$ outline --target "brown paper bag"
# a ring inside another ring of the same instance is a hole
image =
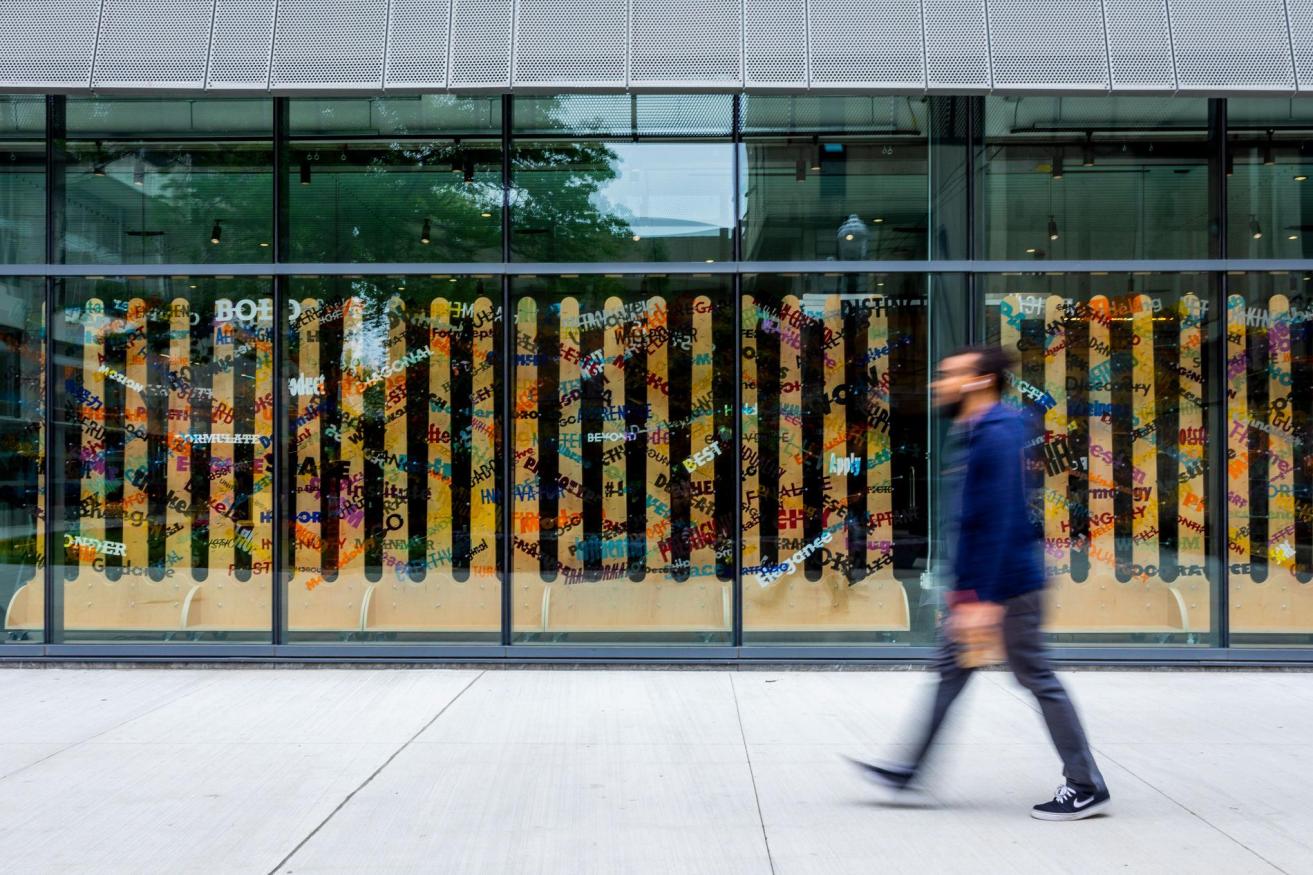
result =
[[[950,630],[957,645],[957,662],[964,668],[975,668],[1002,663],[1006,657],[1002,631],[1003,609],[1001,605],[985,602],[971,602],[958,605],[953,610]]]

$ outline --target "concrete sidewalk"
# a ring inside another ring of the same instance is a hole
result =
[[[896,742],[923,703],[932,676],[921,672],[414,670],[2,670],[0,674],[0,859],[8,872],[37,873],[691,873],[1074,872],[1313,873],[1313,673],[1082,672],[1066,674],[1114,796],[1111,816],[1066,825],[1033,821],[1027,811],[1060,784],[1059,767],[1032,702],[1005,673],[983,673],[972,684],[930,776],[931,792],[922,805],[885,806],[839,756],[897,753]]]

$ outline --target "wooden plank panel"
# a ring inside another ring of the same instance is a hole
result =
[[[1208,580],[1205,546],[1206,510],[1203,498],[1206,492],[1204,457],[1206,446],[1204,408],[1203,320],[1205,303],[1191,293],[1183,297],[1178,309],[1180,321],[1180,388],[1178,404],[1178,435],[1174,445],[1178,452],[1178,537],[1177,564],[1181,567],[1175,584],[1184,593],[1192,630],[1207,631],[1211,625],[1211,588]]]
[[[452,565],[452,449],[451,420],[452,396],[449,388],[452,379],[451,358],[452,330],[450,321],[451,305],[446,298],[435,298],[430,305],[429,409],[428,420],[430,434],[440,438],[428,441],[429,455],[427,479],[431,494],[428,507],[427,534],[431,544],[424,579],[440,583],[450,581]]]
[[[211,383],[213,394],[210,415],[210,473],[223,472],[217,477],[212,477],[210,487],[210,515],[207,589],[224,589],[229,566],[235,563],[237,531],[232,517],[236,494],[236,481],[233,470],[234,446],[221,438],[233,435],[235,418],[234,401],[234,339],[231,322],[215,322],[212,328],[212,353],[204,366],[213,368]]]
[[[626,401],[624,355],[627,324],[621,318],[623,303],[619,296],[606,299],[603,312],[605,327],[601,329],[603,344],[603,361],[600,369],[604,394],[602,404],[604,412],[599,426],[605,438],[600,444],[603,458],[609,458],[608,451],[619,458],[603,463],[602,480],[602,526],[596,559],[602,568],[627,563],[626,443],[623,436],[626,426],[625,417],[616,411],[624,411]]]
[[[646,396],[650,411],[646,441],[648,449],[646,473],[646,568],[666,568],[669,563],[663,556],[659,546],[661,541],[670,537],[672,501],[670,487],[672,472],[670,460],[669,396],[649,384]],[[647,358],[647,372],[657,383],[668,382],[669,342],[663,342],[649,347]],[[655,296],[648,299],[648,313],[645,323],[647,333],[668,329],[668,313],[664,299]],[[668,572],[662,572],[655,577],[664,581]]]
[[[344,301],[343,324],[343,348],[341,352],[341,385],[339,405],[342,415],[340,454],[342,475],[338,485],[339,503],[339,548],[336,584],[338,598],[354,598],[368,587],[365,576],[366,536],[364,521],[364,419],[365,411],[363,382],[371,370],[369,341],[364,322],[365,301],[352,297]]]
[[[746,569],[760,566],[763,560],[761,537],[760,505],[761,479],[760,467],[762,440],[760,429],[760,412],[758,360],[758,339],[759,317],[754,296],[742,295],[742,323],[738,326],[741,337],[742,358],[740,362],[742,383],[741,438],[745,452],[738,464],[741,469],[750,466],[748,454],[753,454],[758,471],[757,475],[750,475],[744,470],[741,476],[741,500],[743,508],[743,531],[739,533],[740,543],[740,563],[745,570],[742,576],[745,593],[758,573],[749,573]],[[750,609],[745,606],[745,626],[749,621],[746,614]]]
[[[252,477],[252,490],[250,498],[250,518],[254,527],[251,550],[253,578],[248,590],[262,589],[268,591],[271,585],[273,556],[271,530],[274,520],[274,489],[272,459],[280,450],[274,445],[273,393],[281,388],[275,385],[272,334],[276,330],[273,309],[257,308],[256,332],[251,344],[255,361],[255,394],[257,410],[254,419],[254,432],[259,440],[254,444],[253,457],[256,462]]]
[[[579,460],[584,438],[582,408],[580,303],[575,297],[566,297],[561,300],[559,331],[559,366],[558,393],[561,399],[559,433],[561,451],[558,460],[560,481],[566,484],[581,484],[583,480],[582,467]],[[577,575],[584,566],[579,556],[571,553],[569,548],[582,533],[581,525],[559,540],[557,556],[562,573],[551,584],[562,586],[566,570]],[[583,518],[583,501],[574,485],[562,487],[543,481],[540,487],[555,490],[558,496],[558,509],[561,516],[570,519]]]
[[[406,383],[409,367],[389,372],[384,382],[384,447],[387,460],[383,465],[383,513],[385,522],[383,536],[383,581],[389,584],[397,579],[396,569],[401,568],[404,575],[409,558],[408,534],[409,530],[408,471],[390,461],[393,456],[399,458],[408,455],[406,406],[409,402]],[[406,306],[400,296],[394,295],[386,303],[389,357],[398,361],[408,356]],[[398,520],[401,525],[395,529],[391,527]]]
[[[1132,475],[1132,562],[1143,570],[1159,564],[1157,505],[1158,494],[1157,473],[1157,446],[1152,434],[1137,434],[1131,445]],[[1132,333],[1139,343],[1133,343],[1132,390],[1132,404],[1138,421],[1136,428],[1146,427],[1157,422],[1156,353],[1154,339],[1154,315],[1151,299],[1144,294],[1132,298]],[[1143,571],[1132,576],[1146,586],[1153,586],[1158,582]]]
[[[294,566],[289,585],[289,629],[307,629],[312,622],[310,614],[315,598],[306,587],[307,583],[323,576],[322,520],[324,472],[321,467],[321,441],[325,425],[324,412],[327,400],[322,393],[322,367],[320,351],[320,300],[307,298],[301,301],[302,315],[297,321],[298,373],[290,378],[295,386],[291,399],[299,425],[294,440],[298,462],[294,475],[296,486],[293,529],[294,549]]]
[[[883,388],[888,382],[891,356],[887,354],[875,357],[865,369],[874,376],[871,387],[870,405],[875,417],[883,416],[883,427],[872,423],[865,436],[866,452],[864,462],[868,488],[866,506],[868,514],[866,557],[868,577],[878,580],[893,580],[893,568],[891,560],[893,536],[892,513],[893,508],[891,443],[888,424],[891,418],[890,394]],[[868,355],[889,345],[888,308],[882,306],[867,312],[867,347]],[[888,299],[879,295],[875,300],[883,303]],[[885,563],[879,570],[873,567],[881,562]]]
[[[697,409],[692,410],[690,451],[693,456],[705,453],[707,461],[699,463],[690,474],[690,523],[695,545],[689,551],[693,580],[705,576],[700,571],[715,567],[715,507],[714,494],[700,493],[697,484],[706,481],[714,483],[715,457],[720,442],[715,433],[714,402],[699,403],[699,399],[713,398],[714,357],[711,301],[702,295],[693,301],[692,325],[694,340],[692,347],[691,397]]]
[[[515,488],[506,500],[514,500],[513,561],[517,598],[528,591],[527,579],[537,578],[541,565],[540,553],[543,524],[540,506],[541,494],[537,475],[524,466],[525,459],[541,457],[538,414],[539,388],[537,304],[530,296],[523,296],[517,303],[515,317],[515,372],[513,422],[515,461],[513,467]],[[516,601],[517,613],[528,610],[530,605],[525,601]]]
[[[166,567],[176,568],[175,576],[189,583],[194,579],[190,572],[192,529],[191,495],[188,486],[191,479],[190,448],[181,437],[189,431],[192,416],[191,385],[182,383],[181,371],[190,365],[191,343],[190,305],[179,297],[171,305],[168,366],[170,378],[177,382],[177,388],[171,387],[168,396],[168,472],[166,476],[168,500],[166,504]]]
[[[471,549],[476,551],[471,559],[471,570],[474,577],[480,578],[476,585],[491,598],[495,589],[495,568],[498,503],[494,494],[496,483],[495,467],[500,463],[495,450],[497,443],[494,386],[496,380],[495,339],[498,329],[493,310],[501,308],[486,297],[480,297],[474,304],[476,326],[472,346],[474,360],[473,405],[471,424],[471,442],[472,469],[480,473],[477,481],[471,484]]]

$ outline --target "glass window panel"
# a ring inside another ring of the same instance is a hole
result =
[[[928,253],[928,167],[927,102],[905,98],[774,96],[744,97],[745,141],[741,148],[743,251],[747,260],[925,259]]]
[[[624,137],[710,137],[727,139],[732,135],[733,113],[733,94],[569,94],[537,97],[519,96],[513,98],[513,133],[517,136],[576,136],[585,138]]]
[[[16,96],[0,95],[0,264],[41,263],[45,261],[46,176],[45,171],[45,98],[38,96]]]
[[[63,640],[269,640],[271,615],[273,487],[273,309],[270,279],[159,279],[72,279],[59,282],[56,293],[54,462],[59,480],[54,506],[55,532],[61,546],[54,558],[56,586],[61,590]]]
[[[0,278],[0,611],[4,625],[0,642],[40,643],[43,631],[45,546],[43,526],[46,505],[43,478],[45,467],[45,335],[44,280],[23,278]]]
[[[1017,355],[1018,365],[1004,402],[1031,413],[1042,435],[1031,456],[1036,521],[1042,520],[1049,587],[1048,630],[1061,641],[1204,644],[1214,641],[1216,568],[1208,553],[1208,427],[1205,407],[1218,390],[1209,385],[1210,333],[1218,323],[1208,277],[1201,275],[991,276],[986,287],[984,336]]]
[[[289,258],[295,262],[482,262],[502,260],[502,165],[499,100],[431,95],[424,98],[292,100],[289,172]]]
[[[513,150],[512,217],[512,260],[549,262],[648,261],[718,262],[732,257],[733,199],[733,146],[727,142],[620,142],[563,140],[518,142]]]
[[[271,260],[273,187],[272,101],[268,99],[198,99],[69,98],[67,104],[67,140],[60,158],[64,184],[63,213],[58,225],[60,261],[71,264],[185,264],[267,262]]]
[[[854,274],[846,276],[753,276],[746,278],[743,305],[743,535],[744,637],[752,642],[901,642],[927,639],[933,634],[936,604],[920,585],[927,558],[927,399],[928,313],[923,276]]]
[[[520,279],[513,284],[516,322],[514,451],[513,622],[516,639],[529,642],[729,642],[732,619],[734,487],[732,311],[729,278],[706,276]]]
[[[1204,99],[1099,97],[990,97],[985,98],[984,144],[976,159],[980,200],[978,219],[984,257],[993,259],[1204,258],[1210,257],[1208,105]]]
[[[380,98],[294,98],[289,101],[289,125],[292,136],[335,135],[370,136],[463,135],[497,138],[501,130],[501,96],[473,97],[429,94]]]
[[[1230,629],[1233,644],[1313,644],[1313,521],[1313,455],[1308,448],[1313,426],[1313,282],[1307,274],[1257,275],[1229,276],[1226,314],[1228,427],[1227,445],[1228,521],[1227,560],[1230,565]]]
[[[1233,258],[1313,258],[1313,184],[1308,180],[1313,173],[1313,111],[1306,102],[1275,99],[1228,100],[1228,156],[1227,161],[1228,255]]]
[[[732,258],[733,196],[732,95],[556,95],[513,99],[515,147],[512,156],[512,260],[565,262],[722,261]]]
[[[499,640],[502,588],[497,568],[501,471],[499,449],[501,284],[492,278],[411,278],[401,279],[304,278],[291,281],[286,368],[290,425],[288,539],[294,553],[287,599],[289,640]]]

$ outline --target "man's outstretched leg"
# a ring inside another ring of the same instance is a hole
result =
[[[923,763],[944,723],[953,703],[965,687],[973,670],[961,667],[957,658],[957,646],[941,628],[941,641],[936,660],[936,668],[939,678],[931,708],[917,738],[910,761],[905,762],[855,762],[867,777],[884,786],[901,789],[908,786]]]
[[[1050,802],[1035,806],[1031,814],[1039,819],[1056,820],[1080,819],[1099,812],[1107,806],[1110,798],[1104,780],[1095,763],[1077,712],[1061,682],[1052,670],[1044,645],[1041,632],[1043,599],[1043,591],[1035,591],[1007,600],[1004,622],[1004,635],[1009,666],[1019,682],[1036,697],[1049,733],[1062,760],[1065,783]]]

